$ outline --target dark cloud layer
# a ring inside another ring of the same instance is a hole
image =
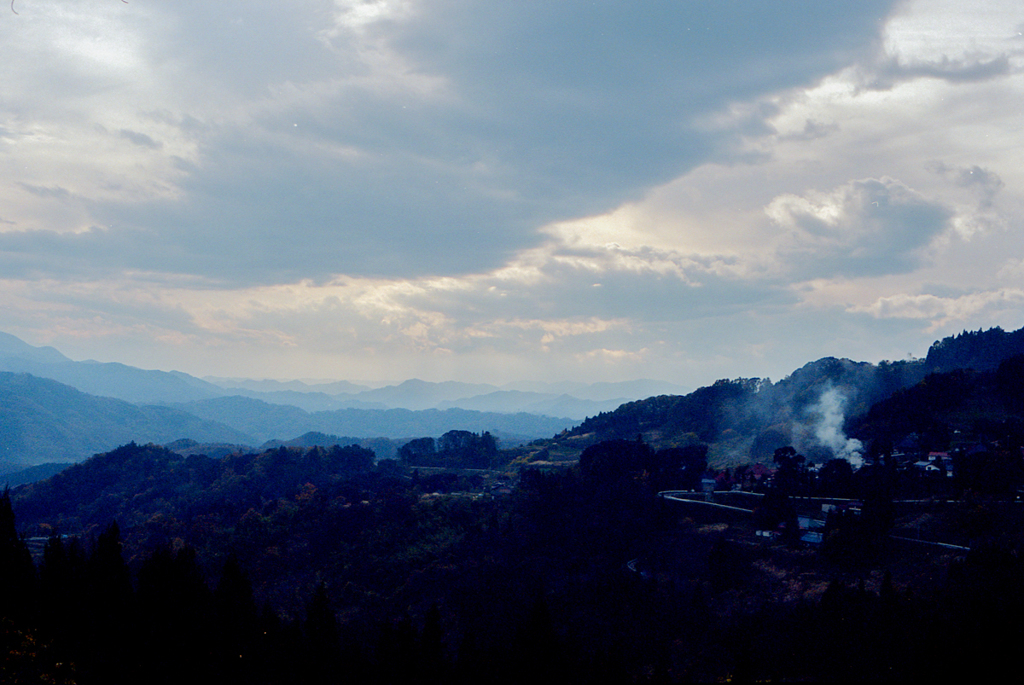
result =
[[[806,201],[791,196],[777,199],[770,210],[774,220],[790,230],[789,238],[782,250],[783,256],[795,269],[801,279],[842,276],[856,277],[906,273],[921,265],[925,249],[937,235],[948,228],[953,212],[938,201],[926,198],[893,178],[856,180],[828,194]]]
[[[947,57],[939,61],[904,63],[897,58],[893,57],[876,66],[868,86],[877,89],[889,89],[899,83],[919,78],[932,78],[954,83],[969,83],[985,81],[1009,74],[1011,70],[1009,55],[1003,54],[986,59],[979,58],[952,60]]]
[[[326,9],[315,3],[305,19],[286,11],[279,27],[265,16],[254,26],[252,8],[230,3],[213,8],[193,6],[198,34],[178,57],[204,72],[198,85],[220,84],[228,97],[264,101],[244,123],[195,126],[203,112],[175,112],[172,118],[194,122],[185,132],[198,138],[200,154],[179,186],[184,196],[140,205],[107,201],[90,205],[95,223],[107,229],[85,237],[44,239],[49,249],[114,269],[130,267],[133,258],[157,268],[200,275],[237,284],[326,278],[335,273],[393,276],[473,272],[497,267],[515,251],[537,242],[536,228],[551,221],[604,211],[715,156],[718,140],[693,122],[733,101],[812,81],[870,50],[892,2],[879,0],[843,7],[814,2],[573,2],[512,4],[464,0],[424,1],[412,17],[368,26],[363,37],[398,55],[412,74],[444,81],[444,95],[426,96],[354,83],[361,71],[351,55],[355,38],[341,31],[328,50],[312,28]],[[341,79],[314,99],[272,96],[285,85],[297,91]],[[125,129],[119,134],[139,147],[158,148],[154,137]]]
[[[145,134],[125,129],[121,129],[118,134],[122,138],[142,147],[157,150],[161,148],[162,144]]]

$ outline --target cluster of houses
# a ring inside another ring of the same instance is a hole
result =
[[[917,455],[921,457],[914,461],[906,460],[910,465],[910,468],[919,473],[925,475],[952,477],[954,474],[952,458],[948,452],[930,452],[925,455]],[[894,458],[902,457],[903,455],[893,454]]]

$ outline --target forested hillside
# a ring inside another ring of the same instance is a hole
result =
[[[40,683],[178,682],[199,671],[237,683],[438,682],[520,682],[553,677],[569,682],[784,680],[939,678],[953,673],[995,676],[1012,663],[1003,622],[1024,608],[1019,582],[1023,544],[1020,508],[996,495],[926,509],[930,535],[955,532],[973,547],[971,553],[909,546],[886,537],[889,530],[920,519],[923,510],[892,510],[900,493],[882,464],[864,467],[849,484],[866,499],[863,517],[837,516],[826,524],[827,543],[817,551],[797,541],[759,542],[752,527],[792,515],[785,488],[806,486],[799,471],[764,494],[753,514],[682,508],[656,496],[659,490],[694,487],[707,465],[701,448],[657,450],[634,440],[600,442],[584,451],[577,468],[551,472],[523,470],[509,495],[493,495],[484,475],[423,474],[378,462],[359,448],[280,449],[218,460],[179,457],[159,447],[130,445],[15,493],[13,512],[0,499],[0,568],[4,569],[3,636],[13,657],[0,664],[0,674],[30,674]],[[84,531],[82,537],[49,537],[33,570],[27,547],[15,534],[14,518],[30,534]],[[846,485],[823,474],[815,492]]]
[[[567,433],[566,438],[578,445],[606,439],[641,437],[657,446],[681,446],[698,441],[710,444],[713,464],[735,466],[750,460],[769,459],[776,448],[792,444],[816,461],[863,452],[865,446],[849,442],[861,436],[849,434],[854,421],[858,425],[871,407],[901,390],[911,388],[930,375],[962,368],[993,372],[1007,359],[1024,353],[1024,328],[1009,334],[996,327],[987,331],[967,332],[935,342],[924,359],[873,364],[829,357],[808,364],[776,383],[763,379],[722,380],[684,396],[661,396],[624,404],[615,410],[588,419]]]
[[[993,370],[1006,359],[1024,352],[1024,328],[1011,332],[1005,332],[999,327],[973,332],[965,331],[955,336],[951,336],[938,341],[931,346],[925,360],[925,368],[928,373],[944,372],[959,369],[969,369],[977,371],[988,371]]]
[[[924,360],[875,365],[828,358],[806,365],[778,383],[756,380],[722,381],[685,396],[661,396],[619,407],[555,438],[507,452],[487,431],[452,430],[406,442],[391,461],[357,445],[319,446],[331,436],[309,433],[290,445],[213,457],[133,442],[0,496],[0,570],[5,588],[1,634],[11,656],[0,664],[0,677],[16,672],[41,683],[177,682],[201,671],[237,683],[446,682],[557,680],[571,682],[673,682],[739,680],[897,680],[996,676],[1012,666],[1010,621],[1024,609],[1024,514],[1018,502],[1024,479],[1024,355],[980,354],[996,334],[959,335],[954,358],[989,360],[977,368],[936,371]],[[742,464],[715,465],[725,446],[745,453]],[[538,458],[570,449],[578,450],[578,460]]]
[[[869,411],[849,422],[851,433],[872,446],[876,453],[884,453],[901,448],[901,442],[912,436],[919,452],[945,451],[968,442],[998,442],[1004,447],[1024,445],[1024,355],[1017,355],[1001,362],[996,369],[980,372],[966,369],[930,374],[918,384],[898,391],[871,407]]]

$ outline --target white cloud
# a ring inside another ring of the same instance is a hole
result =
[[[933,330],[954,322],[966,324],[976,318],[979,314],[988,313],[993,320],[1000,320],[999,314],[1007,310],[1018,311],[1024,303],[1024,290],[1017,288],[994,291],[972,293],[956,297],[942,297],[926,294],[913,295],[901,294],[880,298],[869,305],[852,307],[852,311],[868,313],[877,318],[890,318],[921,319],[931,321]]]

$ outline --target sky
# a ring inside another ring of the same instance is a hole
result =
[[[966,329],[1024,327],[1024,5],[1017,0],[822,3],[818,0],[579,0],[503,2],[492,0],[219,0],[19,0],[0,17],[0,329],[35,345],[52,345],[70,357],[215,376],[389,381],[413,378],[503,383],[518,380],[614,381],[649,377],[697,387],[721,378],[781,376],[826,355],[873,362],[923,356],[933,341]]]

